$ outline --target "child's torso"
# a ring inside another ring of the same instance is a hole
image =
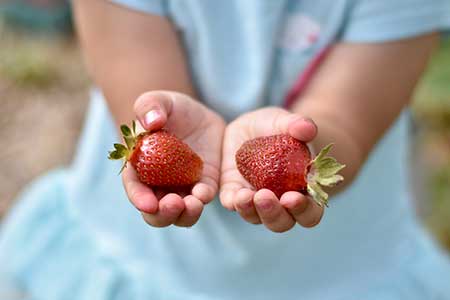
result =
[[[311,230],[297,228],[285,234],[273,234],[263,227],[246,224],[239,216],[224,209],[217,200],[207,206],[199,222],[191,229],[175,228],[157,229],[146,226],[139,214],[126,199],[117,171],[121,167],[106,160],[107,150],[115,140],[114,129],[100,93],[95,93],[79,159],[75,161],[73,169],[75,180],[69,183],[73,188],[72,204],[78,218],[90,228],[98,244],[106,252],[131,265],[147,266],[153,276],[170,279],[176,290],[195,291],[212,295],[226,291],[231,298],[239,297],[246,299],[255,294],[259,287],[269,286],[274,279],[277,283],[276,292],[280,299],[286,299],[298,282],[308,282],[308,288],[302,287],[303,296],[318,291],[317,287],[345,286],[350,283],[361,282],[361,288],[370,283],[368,276],[382,273],[391,266],[399,263],[410,245],[410,230],[414,223],[406,191],[406,172],[407,114],[405,113],[376,149],[358,179],[349,190],[334,198],[320,226]],[[336,39],[346,4],[341,3],[324,11],[325,5],[333,6],[327,1],[246,1],[253,10],[240,10],[245,4],[235,6],[216,1],[172,1],[171,16],[182,32],[196,86],[202,99],[214,109],[231,118],[243,112],[267,105],[283,105],[290,90],[301,74],[321,52]],[[276,299],[269,292],[259,294],[258,299]],[[205,13],[213,9],[217,14]],[[359,271],[370,268],[370,273]]]

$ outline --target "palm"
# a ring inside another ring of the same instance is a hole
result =
[[[220,166],[221,149],[224,126],[223,121],[215,114],[198,103],[193,103],[191,108],[187,110],[182,107],[173,107],[173,110],[164,127],[174,134],[180,139],[191,147],[202,159],[204,163],[202,177],[197,185],[202,183],[207,185],[212,190],[217,191]]]
[[[290,229],[297,223],[306,227],[315,226],[320,220],[324,210],[317,205],[308,197],[296,191],[290,191],[285,193],[279,198],[271,191],[267,189],[255,190],[238,171],[235,160],[235,154],[245,141],[262,136],[266,136],[284,133],[305,142],[309,142],[317,135],[317,129],[312,121],[291,113],[280,108],[264,108],[241,116],[228,126],[224,134],[220,199],[223,206],[230,210],[235,210],[249,223],[258,224],[262,223],[270,230],[277,232],[283,232]]]
[[[282,109],[278,108],[266,108],[244,115],[236,120],[228,126],[224,139],[224,145],[221,180],[222,193],[236,194],[241,188],[254,189],[238,171],[235,160],[235,154],[243,143],[248,140],[262,136],[266,136],[283,133],[287,132],[287,123],[285,127],[278,121],[290,113]],[[225,201],[224,206],[230,209],[234,209],[229,201]]]

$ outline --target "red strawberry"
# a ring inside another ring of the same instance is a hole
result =
[[[134,168],[140,181],[150,186],[165,187],[181,187],[191,185],[199,181],[203,167],[203,161],[189,146],[172,134],[165,130],[161,130],[154,132],[145,132],[136,136],[135,131],[135,123],[133,122],[132,129],[125,125],[120,126],[127,146],[119,144],[114,144],[115,150],[110,152],[109,159],[126,159],[121,171],[129,161]]]
[[[328,196],[319,185],[328,186],[332,186],[343,180],[343,176],[336,174],[345,166],[338,163],[334,158],[326,156],[333,145],[331,144],[322,149],[315,159],[311,161],[311,154],[306,144],[286,134],[276,135],[256,138],[245,142],[236,153],[236,162],[238,170],[248,182],[258,189],[266,188],[272,190],[279,198],[284,192],[291,191],[298,191],[304,193],[309,193],[320,206],[327,205]]]

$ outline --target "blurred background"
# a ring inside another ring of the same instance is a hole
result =
[[[67,0],[1,0],[0,5],[0,141],[0,220],[14,203],[15,198],[23,187],[35,177],[49,169],[69,165],[82,124],[87,104],[89,81],[83,67],[81,56],[72,32],[70,10]],[[411,144],[411,185],[417,211],[425,225],[450,252],[450,40],[448,37],[435,54],[427,71],[415,93],[413,106],[414,124],[412,134],[414,138]]]

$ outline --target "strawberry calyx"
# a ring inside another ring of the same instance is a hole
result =
[[[311,169],[307,176],[307,190],[309,194],[320,207],[328,206],[328,195],[322,188],[322,186],[329,187],[335,186],[340,182],[344,180],[343,176],[337,173],[345,167],[345,165],[341,164],[334,158],[327,155],[332,148],[333,144],[329,144],[323,148],[311,163],[310,162]]]
[[[126,166],[129,159],[135,148],[136,140],[137,139],[136,132],[136,124],[133,119],[131,128],[124,124],[122,124],[120,128],[125,142],[125,145],[118,143],[114,144],[114,150],[109,152],[108,159],[113,160],[124,160],[123,165],[119,172],[119,175],[123,171]]]

